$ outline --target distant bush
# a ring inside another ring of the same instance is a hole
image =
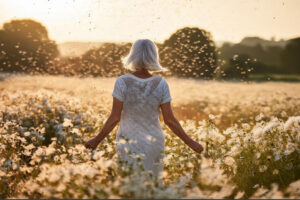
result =
[[[56,45],[55,41],[49,39],[47,29],[41,24],[33,20],[27,19],[21,20],[13,20],[4,24],[2,29],[0,31],[0,61],[1,65],[0,70],[6,72],[43,72],[47,71],[47,67],[51,65],[52,60],[59,55],[59,52]]]
[[[292,39],[288,41],[288,43],[283,51],[282,50],[281,57],[281,68],[285,70],[288,73],[300,74],[300,37],[294,39]]]
[[[186,28],[179,29],[166,40],[162,43],[162,49],[160,49],[160,56],[162,65],[170,69],[173,75],[179,76],[190,77],[198,77],[211,78],[214,76],[214,72],[216,68],[216,59],[215,44],[210,33],[202,29],[196,28],[184,27]]]

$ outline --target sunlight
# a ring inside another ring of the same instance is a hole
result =
[[[12,0],[8,2],[5,2],[14,9],[14,14],[15,12],[17,17],[26,16],[31,16],[35,18],[40,19],[41,18],[46,19],[49,17],[64,18],[69,18],[69,16],[72,16],[83,8],[87,3],[82,0],[48,0],[30,0],[22,1]]]
[[[299,1],[292,0],[288,1],[283,0],[273,1],[268,0],[262,1],[257,0],[249,1],[240,1],[228,0],[225,5],[216,0],[207,1],[203,0],[196,0],[192,1],[186,0],[181,1],[171,0],[158,1],[156,0],[146,0],[142,1],[134,0],[116,0],[112,1],[98,0],[25,0],[20,1],[16,0],[0,0],[0,23],[4,23],[14,18],[32,18],[46,25],[52,38],[60,42],[71,41],[133,41],[137,38],[147,38],[161,42],[169,36],[174,31],[185,26],[197,26],[209,30],[213,35],[215,40],[238,42],[247,35],[258,35],[268,39],[274,36],[278,39],[298,36],[299,29]]]
[[[300,199],[300,166],[299,162],[300,146],[300,0],[226,0],[171,0],[0,0],[0,199],[70,198],[77,199],[222,199]]]

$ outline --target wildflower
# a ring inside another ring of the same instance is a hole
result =
[[[287,113],[284,111],[281,112],[281,117],[287,117]]]
[[[251,137],[248,135],[246,135],[243,139],[244,142],[246,143],[251,141]]]
[[[280,151],[275,152],[273,154],[275,162],[276,161],[280,160],[281,158]]]
[[[296,144],[292,143],[288,143],[286,146],[286,150],[284,151],[284,155],[289,155],[295,151],[297,147],[296,148]]]
[[[246,130],[250,130],[250,125],[247,123],[242,123],[242,128]]]
[[[24,133],[24,136],[28,137],[29,135],[30,137],[31,133],[27,131],[27,132]]]
[[[52,155],[55,151],[56,150],[52,147],[49,147],[45,149],[45,152],[47,156]]]
[[[48,179],[49,181],[53,183],[59,180],[60,180],[61,176],[59,175],[57,174],[59,173],[54,173],[50,174],[50,175]]]
[[[299,131],[296,136],[296,142],[298,142],[299,144],[300,140],[300,131]]]
[[[30,150],[36,147],[32,144],[28,144],[30,145],[24,147],[24,149]]]
[[[286,121],[284,125],[284,129],[285,131],[289,130],[292,125],[293,127],[293,124],[298,124],[299,126],[300,122],[300,116],[295,116],[297,117],[289,117],[287,121]]]
[[[63,127],[72,127],[73,126],[72,121],[71,119],[65,118],[64,117]]]
[[[234,127],[230,127],[225,130],[223,132],[224,135],[232,135],[230,134],[234,133],[235,129]]]
[[[255,120],[258,121],[262,120],[262,119],[264,116],[265,115],[261,113],[255,117]]]
[[[74,128],[70,131],[73,133],[81,136],[80,130],[78,128]]]
[[[271,130],[279,126],[280,125],[278,121],[276,121],[277,117],[276,119],[271,121],[272,122],[267,123],[267,125],[263,128],[263,132],[265,133],[273,131]]]
[[[261,173],[266,171],[268,167],[265,165],[261,165],[260,167],[259,165],[259,170]]]
[[[255,154],[255,158],[258,159],[260,158],[261,154],[262,153],[258,152]]]
[[[209,114],[209,119],[213,120],[214,118],[215,120],[216,116],[212,114]]]
[[[226,158],[225,156],[224,162],[226,165],[233,166],[235,163],[235,161],[232,157],[228,156]]]
[[[254,127],[253,131],[252,129],[253,136],[256,141],[259,141],[263,135],[263,133],[264,133],[262,128],[260,127]]]

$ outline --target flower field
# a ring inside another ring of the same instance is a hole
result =
[[[1,74],[0,82],[0,198],[174,198],[300,198],[300,83],[273,82],[255,83],[226,82],[173,78],[165,78],[169,84],[174,112],[187,134],[204,146],[205,150],[203,154],[197,154],[186,146],[164,123],[161,115],[161,122],[165,135],[166,155],[164,161],[164,171],[161,175],[163,185],[159,184],[146,170],[135,171],[118,162],[115,147],[115,138],[117,127],[99,145],[97,149],[93,151],[84,148],[84,142],[96,135],[109,115],[112,104],[112,89],[116,78],[82,78],[76,77],[11,75]]]

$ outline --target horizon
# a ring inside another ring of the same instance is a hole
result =
[[[211,33],[212,39],[216,42],[225,42],[237,43],[246,37],[259,37],[266,40],[274,39],[275,41],[286,40],[300,36],[300,12],[298,12],[300,5],[300,1],[294,0],[264,0],[242,1],[230,0],[223,4],[216,0],[210,1],[182,1],[168,0],[164,1],[150,0],[139,1],[133,0],[129,0],[125,3],[121,0],[111,1],[89,0],[91,1],[75,0],[66,0],[62,1],[54,0],[50,1],[42,0],[32,0],[20,1],[14,0],[8,1],[0,0],[0,5],[2,9],[0,13],[0,25],[14,19],[32,19],[41,23],[47,28],[50,39],[54,40],[58,43],[71,42],[133,42],[137,39],[142,38],[147,38],[159,43],[161,43],[177,30],[184,27],[197,27],[205,30]]]
[[[131,41],[121,41],[103,40],[104,41],[96,40],[66,40],[68,41],[57,42],[58,44],[69,43],[77,43],[75,42],[82,43],[115,43],[124,43],[133,42]],[[255,38],[255,37],[259,38],[263,40],[272,41],[271,38],[265,38],[258,36],[254,36],[256,35],[250,36],[251,35],[247,36],[246,36],[239,41],[235,42],[224,40],[214,40],[215,43],[222,43],[227,42],[237,44],[235,43],[240,43],[243,39],[248,38]],[[274,42],[286,41],[292,39],[293,39],[297,37],[293,37],[289,38],[284,38],[286,39],[281,38],[275,39]],[[161,42],[153,41],[159,43],[163,43],[163,41]],[[300,38],[300,35],[299,36]]]

